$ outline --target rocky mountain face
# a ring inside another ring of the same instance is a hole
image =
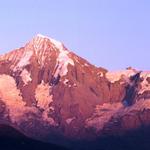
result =
[[[62,43],[50,38],[40,35],[39,34],[23,47],[12,51],[6,54],[0,56],[0,123],[12,126],[24,134],[32,138],[44,141],[57,143],[65,145],[67,140],[83,140],[94,139],[101,136],[108,135],[115,135],[122,134],[128,131],[150,125],[150,72],[146,71],[139,71],[132,68],[128,68],[125,70],[112,72],[100,67],[96,67],[67,49]]]

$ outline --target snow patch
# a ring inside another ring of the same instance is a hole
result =
[[[48,122],[49,124],[53,126],[57,126],[58,125],[54,120],[53,118],[49,116],[49,112],[54,111],[54,108],[51,106],[50,106],[53,101],[53,95],[49,95],[51,88],[49,85],[44,83],[44,81],[42,81],[42,83],[37,86],[35,93],[35,97],[37,101],[37,106],[42,109],[43,109],[42,117],[44,121]]]
[[[25,51],[22,58],[20,60],[17,65],[14,69],[14,71],[22,69],[22,67],[26,66],[26,65],[30,64],[30,61],[29,61],[32,55],[33,55],[33,51]]]
[[[66,86],[69,81],[68,79],[67,79],[65,79],[63,83],[64,83]]]
[[[54,107],[50,106],[49,109],[50,111],[54,111]]]
[[[2,74],[4,75],[0,75],[0,99],[2,99],[2,100],[6,105],[6,106],[9,111],[9,116],[12,123],[16,123],[19,124],[21,120],[25,119],[23,117],[25,113],[30,112],[35,112],[36,110],[32,107],[27,107],[25,102],[23,100],[21,96],[21,93],[19,89],[17,89],[15,80],[14,79],[14,78],[8,75]],[[7,92],[6,90],[7,88]]]
[[[76,118],[74,117],[66,119],[66,122],[68,125],[72,123],[71,122]]]
[[[28,84],[28,82],[31,82],[32,81],[31,74],[26,70],[28,69],[24,69],[21,74],[20,76],[21,76],[24,83],[24,86]]]
[[[51,88],[47,83],[46,85],[43,81],[42,83],[38,85],[35,91],[35,97],[37,101],[37,106],[40,107],[40,108],[45,110],[45,109],[49,108],[49,106],[53,101],[53,95],[49,95]]]
[[[141,78],[142,76],[143,80],[141,83],[141,88],[139,92],[139,94],[142,94],[146,91],[150,91],[150,85],[147,80],[148,77],[150,77],[150,71],[146,71],[148,72],[142,72],[140,76]]]
[[[68,70],[68,66],[69,64],[73,66],[74,66],[74,62],[71,58],[70,59],[68,55],[69,53],[69,52],[65,50],[61,50],[57,59],[57,63],[55,68],[57,68],[55,73],[54,76],[55,77],[59,76],[57,75],[64,76],[67,74]]]
[[[106,74],[106,78],[112,83],[113,83],[120,80],[122,78],[126,80],[128,78],[136,73],[136,71],[132,70],[121,70],[121,71],[107,72]]]
[[[49,39],[50,40],[52,44],[54,44],[55,47],[59,50],[63,50],[64,48],[62,43],[54,39],[47,36],[45,36],[41,34],[37,34],[37,37],[45,39]]]
[[[77,84],[74,83],[73,86],[76,87],[77,87]]]
[[[88,67],[89,66],[86,62],[84,65],[84,66]]]
[[[45,36],[39,33],[39,34],[36,35],[39,37],[44,38],[48,38],[49,40],[49,37],[47,36]]]
[[[50,38],[50,41],[54,44],[57,49],[62,50],[64,49],[63,44],[60,42],[52,38]]]
[[[99,72],[96,74],[100,77],[103,77],[104,75],[104,73],[103,72]]]

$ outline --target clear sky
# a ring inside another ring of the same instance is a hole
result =
[[[129,66],[132,66],[138,69],[146,70],[150,70],[150,0],[0,0],[0,54],[7,52],[11,50],[22,46],[34,36],[38,33],[49,36],[53,38],[61,41],[71,50],[81,56],[89,60],[89,61],[97,66],[101,66],[113,70],[123,69]]]

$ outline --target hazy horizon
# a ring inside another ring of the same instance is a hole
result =
[[[53,38],[64,43],[66,47],[75,53],[84,58],[94,65],[103,67],[112,70],[119,70],[131,66],[140,70],[150,70],[149,62],[150,46],[149,42],[150,38],[150,22],[149,18],[150,12],[149,5],[150,7],[150,1],[146,0],[128,0],[124,1],[114,0],[88,0],[90,1],[82,0],[71,0],[73,1],[65,0],[61,1],[55,0],[56,1],[48,0],[29,0],[21,1],[17,0],[11,1],[6,0],[0,3],[0,16],[1,20],[0,29],[1,36],[0,37],[0,54],[5,53],[9,51],[23,46],[37,34],[39,33]]]

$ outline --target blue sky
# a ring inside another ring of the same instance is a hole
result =
[[[71,50],[81,56],[89,60],[89,61],[97,66],[101,66],[113,70],[123,69],[129,66],[133,66],[135,68],[145,70],[150,70],[149,60],[150,56],[150,0],[10,0],[3,0],[0,4],[0,54],[7,52],[11,50],[22,46],[34,36],[39,33],[46,35],[61,41]]]

